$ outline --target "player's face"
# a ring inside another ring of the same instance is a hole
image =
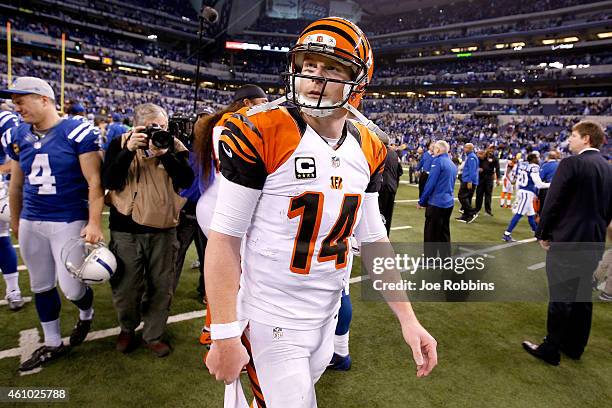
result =
[[[569,148],[572,153],[577,154],[582,150],[590,146],[587,138],[582,138],[580,134],[576,131],[573,131],[568,139],[569,143]]]
[[[27,95],[13,95],[12,100],[15,106],[15,111],[21,115],[24,121],[24,122],[32,124],[39,123],[44,119],[45,109],[48,102],[47,98],[33,94],[29,94]]]
[[[350,68],[330,58],[316,54],[305,54],[301,73],[307,75],[318,76],[330,79],[345,80],[351,80],[351,72]],[[323,98],[335,103],[344,99],[343,94],[344,84],[332,82],[328,82],[324,88],[324,81],[310,79],[304,79],[298,82],[297,90],[300,94],[314,100],[318,100],[323,92]]]

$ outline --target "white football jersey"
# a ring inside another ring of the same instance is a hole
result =
[[[199,225],[206,237],[208,237],[218,195],[220,181],[220,177],[217,170],[213,181],[201,195],[198,201],[196,211],[197,220]],[[232,113],[225,113],[213,129],[212,134],[213,151],[215,164],[217,163],[219,155],[218,149],[220,136],[223,129],[224,129],[220,124],[224,123],[226,119],[230,117]]]
[[[310,329],[323,326],[339,308],[340,295],[349,275],[348,267],[350,252],[349,240],[361,217],[361,205],[366,192],[375,192],[379,189],[386,152],[385,147],[375,135],[360,124],[348,121],[342,137],[334,148],[303,121],[296,109],[279,108],[247,117],[246,110],[239,111],[226,122],[220,140],[221,171],[227,180],[262,191],[243,243],[241,283],[238,298],[238,315],[240,319],[251,319],[266,324],[295,329]]]

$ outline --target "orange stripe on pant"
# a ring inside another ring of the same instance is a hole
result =
[[[257,401],[258,408],[266,408],[266,404],[264,398],[257,376],[251,351],[251,346],[249,341],[244,333],[241,338],[242,342],[246,349],[250,359],[246,367],[247,372],[250,382],[252,391],[255,397],[256,403]]]

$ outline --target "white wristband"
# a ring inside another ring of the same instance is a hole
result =
[[[213,340],[228,339],[226,338],[240,337],[243,331],[238,321],[233,322],[224,324],[211,324],[210,328],[211,338]]]

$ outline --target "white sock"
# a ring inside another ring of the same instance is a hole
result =
[[[20,290],[18,282],[18,276],[19,276],[18,272],[14,272],[14,273],[7,274],[3,274],[4,279],[6,283],[6,292],[7,294],[11,292],[16,291],[20,292]]]
[[[348,356],[349,354],[349,332],[343,335],[334,335],[334,352],[339,355],[343,357]]]
[[[49,347],[58,347],[62,342],[61,337],[60,326],[60,322],[59,318],[49,322],[41,322],[44,334],[45,341],[45,345]]]
[[[79,309],[79,319],[82,320],[90,320],[92,319],[94,314],[94,310],[92,306],[90,309],[84,310]]]

